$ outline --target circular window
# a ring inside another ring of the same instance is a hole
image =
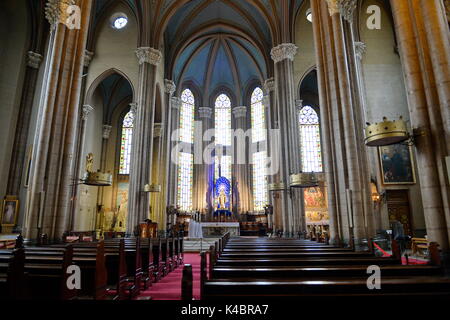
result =
[[[128,23],[128,18],[125,14],[121,13],[117,13],[111,17],[111,23],[113,28],[119,30],[125,28]]]

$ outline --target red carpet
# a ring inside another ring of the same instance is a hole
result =
[[[143,291],[140,296],[141,298],[150,296],[154,300],[181,300],[181,294],[182,272],[184,266],[180,266],[165,277],[160,281],[158,283],[154,283],[147,291]],[[193,294],[195,300],[200,300],[200,255],[197,253],[184,253],[184,264],[191,264],[193,271]]]
[[[411,259],[410,257],[407,261],[406,257],[402,257],[402,264],[405,265],[424,265],[428,264],[428,261],[426,261],[415,259]],[[374,244],[375,248],[379,250],[383,255],[383,257],[391,257],[391,254],[390,254],[385,251],[375,243]]]

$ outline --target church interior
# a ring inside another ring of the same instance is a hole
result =
[[[359,296],[383,298],[413,296],[450,297],[450,0],[4,0],[0,2],[0,178],[0,299],[91,300],[220,300],[255,297],[280,297]],[[381,279],[368,279],[370,270],[381,271]]]

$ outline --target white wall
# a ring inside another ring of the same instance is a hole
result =
[[[382,2],[375,0],[365,0],[361,8],[360,17],[360,29],[361,41],[365,43],[367,48],[362,61],[365,87],[366,91],[366,120],[371,123],[382,121],[383,115],[392,120],[397,119],[402,115],[404,120],[409,121],[409,113],[400,57],[395,51],[395,42],[393,26],[389,17],[390,13],[386,12],[383,8]],[[385,186],[381,184],[381,173],[379,157],[376,148],[370,148],[369,153],[372,176],[376,177],[379,191],[391,189],[405,189],[409,190],[410,203],[412,213],[413,227],[416,230],[425,228],[424,218],[420,192],[419,177],[415,178],[419,181],[414,185],[409,185]],[[382,9],[381,18],[381,30],[369,30],[366,25],[367,17],[366,11],[369,5],[377,5]],[[381,213],[382,222],[384,228],[389,228],[389,220],[386,204],[382,204]]]
[[[137,48],[138,38],[138,30],[137,23],[132,12],[124,4],[120,4],[111,8],[105,17],[106,18],[101,25],[97,27],[97,38],[95,42],[94,57],[90,64],[87,82],[87,88],[90,88],[93,82],[102,74],[106,71],[113,68],[117,69],[126,75],[132,83],[133,87],[137,89],[139,69],[139,64],[135,52]],[[118,30],[112,28],[110,22],[110,17],[116,12],[124,12],[128,17],[128,24],[124,29]]]
[[[297,88],[299,89],[300,83],[302,79],[310,70],[310,69],[316,65],[315,46],[314,44],[313,29],[312,23],[306,19],[306,11],[310,8],[309,1],[304,1],[301,7],[298,15],[296,19],[295,32],[295,45],[299,48],[296,56],[294,62],[294,82]],[[297,95],[299,95],[299,90],[297,91]]]
[[[0,182],[0,197],[5,196],[16,126],[22,91],[24,75],[26,66],[26,54],[28,47],[28,29],[27,12],[25,1],[1,1],[0,4],[0,108]]]

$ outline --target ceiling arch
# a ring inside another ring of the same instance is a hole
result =
[[[177,11],[172,14],[164,34],[167,55],[166,64],[167,76],[173,79],[181,87],[184,81],[194,81],[207,97],[218,87],[229,87],[240,101],[245,94],[244,90],[250,82],[257,80],[262,82],[273,74],[273,64],[270,59],[269,53],[273,42],[274,29],[271,23],[273,17],[267,17],[268,9],[258,1],[228,0],[193,0],[179,7]]]

